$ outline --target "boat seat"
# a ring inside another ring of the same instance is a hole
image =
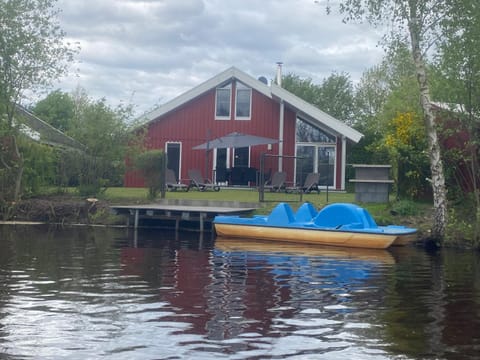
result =
[[[316,216],[318,212],[312,204],[308,202],[306,202],[300,206],[297,210],[295,214],[295,220],[298,222],[310,222]]]
[[[294,213],[290,205],[286,203],[279,203],[271,212],[266,221],[268,225],[282,226],[291,222],[295,222],[295,218]]]
[[[369,229],[378,227],[371,215],[364,209],[354,204],[344,203],[337,203],[328,205],[321,209],[318,214],[313,220],[315,224],[322,227],[341,228],[351,224],[351,226],[355,226],[356,229]]]

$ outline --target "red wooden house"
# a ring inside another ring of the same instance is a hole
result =
[[[319,172],[321,176],[321,185],[340,190],[345,188],[346,145],[347,141],[358,142],[362,134],[274,83],[268,86],[265,81],[258,80],[235,68],[231,67],[212,78],[147,114],[142,119],[147,129],[146,140],[148,149],[163,149],[167,154],[167,166],[175,171],[178,179],[188,180],[188,170],[193,168],[201,170],[203,176],[217,182],[232,185],[251,185],[258,182],[262,154],[267,154],[264,158],[265,172],[283,171],[287,173],[287,182],[301,182],[309,172]],[[194,147],[232,132],[236,132],[275,139],[277,143],[239,148],[216,148],[208,150],[195,150]],[[125,177],[125,187],[143,187],[143,179],[133,172],[128,172]]]

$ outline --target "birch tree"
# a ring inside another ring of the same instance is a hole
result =
[[[398,42],[408,43],[415,66],[417,80],[420,91],[420,102],[423,112],[423,119],[427,134],[433,196],[434,208],[434,217],[432,227],[432,238],[443,242],[446,229],[447,219],[447,201],[444,171],[439,140],[435,123],[435,116],[432,109],[428,76],[426,66],[427,51],[437,42],[440,25],[447,12],[447,7],[444,0],[340,0],[338,6],[340,13],[344,15],[344,21],[366,21],[372,25],[388,29],[384,39],[386,43]],[[328,11],[334,5],[333,1],[328,1]]]

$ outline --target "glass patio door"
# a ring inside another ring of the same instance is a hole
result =
[[[335,158],[336,156],[335,147],[329,146],[317,146],[317,171],[320,175],[320,186],[326,186],[333,187],[335,178]]]
[[[336,152],[334,146],[315,144],[299,144],[297,147],[296,172],[296,182],[299,184],[303,184],[309,172],[318,172],[320,175],[319,185],[323,187],[330,186],[328,187],[333,187],[335,183],[335,164]]]
[[[315,153],[316,149],[315,146],[301,146],[297,146],[296,174],[296,184],[303,184],[308,174],[309,173],[314,172],[315,166]]]

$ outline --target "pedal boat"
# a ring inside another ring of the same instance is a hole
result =
[[[310,244],[363,248],[385,249],[393,245],[405,245],[412,241],[416,238],[417,229],[396,225],[378,226],[373,218],[367,210],[357,205],[348,203],[335,203],[326,206],[319,211],[310,203],[303,203],[295,214],[288,203],[279,203],[268,216],[260,215],[247,218],[238,216],[216,216],[213,222],[216,236],[234,238],[246,238],[262,240],[270,240]]]

